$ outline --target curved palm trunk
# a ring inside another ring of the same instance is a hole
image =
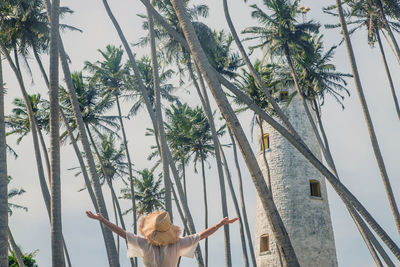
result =
[[[8,258],[7,254],[8,244],[8,183],[7,166],[6,143],[5,121],[4,118],[4,99],[3,76],[1,54],[0,55],[0,266],[8,266]]]
[[[198,76],[200,83],[200,87],[197,82],[196,78],[193,73],[191,63],[189,60],[188,68],[193,81],[197,92],[201,101],[204,111],[205,109],[206,116],[210,126],[216,158],[218,174],[220,189],[221,201],[222,213],[223,217],[228,217],[228,211],[226,197],[226,192],[223,172],[222,167],[222,163],[221,156],[219,152],[219,147],[220,145],[214,121],[213,115],[211,109],[209,100],[203,78],[200,71],[196,65],[195,65]],[[229,227],[229,226],[225,224],[224,229],[225,260],[226,266],[232,266],[231,255]]]
[[[61,36],[59,36],[59,54],[66,84],[69,92],[70,99],[77,124],[79,133],[89,169],[98,206],[101,213],[108,220],[108,215],[103,196],[93,157],[88,140],[79,106],[79,104],[73,84],[67,58],[62,41]],[[102,228],[109,264],[113,267],[118,267],[120,266],[118,258],[116,253],[116,249],[111,230],[99,223]],[[51,20],[50,14],[51,12],[51,5],[50,0],[44,0],[44,2],[49,20]]]
[[[37,120],[35,116],[35,124],[38,125],[37,129],[38,133],[39,140],[42,148],[42,151],[44,155],[46,167],[48,175],[49,183],[50,185],[51,169],[50,164],[50,160],[48,155],[48,151],[45,143],[41,129],[40,130]]]
[[[148,14],[148,18],[149,34],[151,51],[152,67],[153,80],[155,108],[155,118],[157,119],[157,123],[159,130],[163,125],[163,121],[161,109],[161,100],[159,78],[158,66],[156,49],[154,28],[153,19],[149,11]],[[162,163],[163,169],[163,173],[165,193],[165,201],[166,209],[170,215],[171,221],[173,221],[172,205],[171,198],[171,186],[169,182],[169,169],[167,156],[165,152],[166,148],[165,149],[166,143],[161,141],[160,151],[160,155]],[[165,131],[158,131],[158,134],[164,135],[160,140],[165,139]]]
[[[239,205],[237,199],[236,194],[233,187],[231,176],[225,155],[221,145],[219,145],[219,151],[221,154],[222,162],[224,166],[225,174],[228,184],[231,195],[234,205],[236,213],[236,215],[239,219],[239,229],[242,247],[242,251],[244,263],[244,266],[247,267],[249,266],[249,262],[247,253],[247,249],[244,230],[242,218],[240,211]]]
[[[222,89],[217,75],[208,61],[206,56],[201,46],[187,13],[185,6],[181,0],[171,0],[184,34],[189,45],[191,53],[205,78],[212,93],[220,109],[222,114],[226,120],[228,126],[232,131],[241,149],[261,200],[269,220],[273,228],[277,242],[284,250],[284,256],[285,263],[289,266],[299,266],[297,258],[281,218],[273,201],[261,171],[258,165],[250,145],[239,122]]]
[[[336,0],[336,3],[341,26],[346,45],[347,51],[349,58],[357,91],[361,104],[363,112],[366,122],[372,145],[373,149],[379,168],[383,182],[390,205],[394,218],[397,229],[400,235],[400,215],[398,209],[386,169],[384,162],[377,139],[375,133],[374,127],[370,116],[369,111],[364,94],[353,50],[350,38],[348,32],[346,22],[344,17],[342,8],[341,4],[341,0]]]
[[[388,79],[392,96],[397,114],[399,119],[400,119],[400,109],[397,97],[394,86],[392,78],[390,72],[387,62],[380,35],[379,30],[376,30],[376,33],[379,46],[383,62],[384,62],[385,69]]]
[[[233,149],[234,159],[235,164],[238,177],[239,197],[242,215],[249,247],[253,266],[256,267],[256,262],[253,245],[252,240],[252,236],[251,236],[246,207],[244,199],[244,197],[242,179],[240,167],[239,164],[236,143],[232,134],[229,128],[228,127],[228,132],[231,139]]]
[[[12,249],[16,257],[19,267],[25,267],[25,265],[22,258],[22,253],[20,249],[16,243],[14,239],[11,231],[9,227],[8,228],[8,238]],[[4,266],[8,266],[8,264]]]
[[[114,26],[117,31],[123,45],[128,55],[129,61],[133,69],[135,77],[144,99],[147,110],[152,122],[154,129],[158,131],[157,123],[153,109],[149,99],[144,85],[142,80],[135,60],[129,44],[126,39],[108,4],[107,0],[102,0],[107,13]],[[192,216],[185,200],[184,193],[183,189],[181,184],[179,175],[173,160],[172,154],[167,145],[166,146],[166,150],[168,161],[174,177],[175,184],[177,187],[180,200],[182,204],[189,227],[190,233],[194,234],[196,232]],[[203,266],[203,261],[199,247],[196,250],[196,258],[198,262],[199,266]],[[161,143],[167,144],[165,134],[160,134],[161,138]],[[164,131],[164,127],[160,127],[159,131]]]

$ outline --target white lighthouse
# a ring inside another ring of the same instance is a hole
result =
[[[275,203],[286,228],[300,264],[300,266],[313,267],[324,267],[337,266],[336,252],[325,181],[323,177],[285,138],[264,121],[263,128],[264,136],[258,135],[258,144],[257,159],[266,180],[267,170],[263,155],[261,139],[265,145],[265,153],[270,171],[271,189]],[[282,266],[281,261],[273,235],[263,208],[257,196],[255,236],[255,253],[258,267],[269,266],[267,267]],[[307,119],[304,108],[297,94],[284,112],[293,126],[314,154],[321,160],[321,153],[315,136]],[[282,107],[286,105],[284,100],[288,98],[288,91],[281,91],[280,95]]]

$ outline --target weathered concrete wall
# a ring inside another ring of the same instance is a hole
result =
[[[274,200],[288,232],[301,266],[314,267],[337,266],[336,251],[330,214],[325,181],[323,177],[288,141],[269,125],[264,122],[263,127],[264,133],[270,133],[270,149],[266,149],[266,157],[269,165],[272,190]],[[261,203],[257,197],[257,204],[255,236],[255,250],[258,267],[264,267],[281,266],[280,259],[275,241]],[[321,154],[317,142],[298,96],[296,96],[285,112],[296,130],[310,148],[314,154],[321,158]],[[321,190],[321,197],[312,197],[310,191],[310,179],[319,180]],[[266,179],[267,173],[260,142],[258,141],[257,159]],[[260,237],[264,234],[269,234],[269,251],[260,253]],[[260,140],[260,132],[257,139]]]

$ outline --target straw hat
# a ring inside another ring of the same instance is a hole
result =
[[[142,219],[139,225],[139,232],[145,237],[147,241],[153,245],[158,246],[167,246],[165,245],[173,244],[177,242],[181,231],[179,227],[172,224],[168,212],[164,211],[158,211],[149,214]]]

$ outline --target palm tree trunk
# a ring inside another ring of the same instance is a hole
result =
[[[186,201],[187,203],[187,193],[186,180],[185,165],[185,160],[183,157],[181,161],[182,167],[182,177],[183,183],[184,193]]]
[[[35,45],[34,45],[32,41],[31,40],[30,44],[34,53],[34,56],[37,62],[41,73],[45,81],[47,87],[49,88],[50,86],[48,78],[46,72],[44,68],[38,52]]]
[[[219,153],[221,154],[222,162],[224,167],[226,179],[227,179],[229,188],[234,205],[236,213],[236,215],[239,219],[239,229],[242,247],[242,251],[244,263],[244,266],[247,267],[249,266],[249,262],[247,253],[247,249],[245,236],[242,218],[240,211],[239,205],[237,199],[236,194],[233,187],[231,176],[225,155],[221,145],[219,145]]]
[[[246,207],[244,199],[243,187],[242,178],[241,172],[239,164],[237,151],[236,144],[235,140],[229,128],[228,127],[228,132],[231,139],[233,149],[234,159],[235,164],[237,172],[238,178],[239,196],[242,215],[243,220],[246,232],[251,257],[253,266],[256,267],[256,262],[254,250],[252,240],[252,236],[251,236]]]
[[[81,140],[84,151],[92,180],[97,203],[100,211],[103,216],[108,220],[108,215],[103,196],[93,157],[88,140],[84,125],[75,90],[73,84],[67,58],[62,41],[61,36],[59,36],[59,53],[64,74],[65,81],[69,92],[69,95]],[[113,267],[118,267],[120,266],[118,258],[116,254],[116,249],[111,230],[99,223],[103,229],[105,245],[106,247],[109,264]],[[44,2],[49,20],[51,20],[50,14],[51,12],[51,5],[50,0],[44,0]]]
[[[383,62],[384,62],[385,69],[388,79],[392,96],[397,114],[397,115],[400,121],[400,109],[397,97],[394,86],[392,78],[390,72],[387,62],[384,50],[380,36],[379,30],[376,30],[376,33],[379,46]]]
[[[245,159],[259,195],[271,225],[273,225],[274,235],[279,246],[283,248],[285,252],[283,256],[286,264],[289,266],[299,266],[297,258],[281,218],[274,203],[254,154],[241,126],[221,87],[218,77],[208,61],[206,56],[201,46],[187,13],[185,6],[181,0],[170,0],[174,8],[187,41],[192,55],[198,65],[208,84],[220,109],[222,114],[227,121],[227,125],[231,129],[237,140]]]
[[[208,211],[207,194],[206,179],[205,175],[204,160],[205,159],[201,158],[201,167],[202,173],[203,191],[203,195],[204,213],[204,229],[208,229]],[[205,267],[209,266],[208,265],[208,238],[206,238],[205,241]]]
[[[8,255],[7,251],[8,245],[8,184],[7,165],[6,144],[5,122],[4,115],[4,97],[3,76],[1,54],[0,55],[0,266],[8,266]]]
[[[228,211],[226,197],[226,192],[223,172],[222,167],[222,163],[221,156],[219,152],[219,142],[215,125],[213,115],[211,109],[209,100],[203,78],[200,71],[196,65],[195,65],[198,76],[200,83],[200,87],[197,82],[196,78],[193,73],[191,65],[191,61],[189,61],[188,68],[193,81],[197,92],[201,101],[204,111],[205,109],[206,116],[210,126],[212,136],[216,159],[218,172],[219,183],[220,187],[221,203],[223,217],[228,217]],[[232,266],[231,255],[229,227],[229,226],[225,224],[224,229],[225,260],[226,266]]]
[[[135,60],[129,44],[126,39],[108,4],[107,0],[102,0],[108,15],[118,33],[119,36],[128,55],[129,61],[131,65],[135,75],[136,81],[140,89],[143,96],[148,113],[150,116],[154,130],[158,129],[154,112],[151,105],[144,85],[142,80]],[[177,187],[179,196],[181,202],[190,228],[190,232],[193,234],[196,232],[192,216],[185,200],[183,189],[180,180],[178,172],[174,163],[172,160],[173,158],[169,149],[166,144],[166,150],[168,158],[169,163],[173,174],[175,183]],[[196,256],[199,266],[203,266],[203,260],[201,254],[201,252],[198,247],[196,251]],[[161,135],[161,143],[167,144],[165,138],[165,133]],[[164,131],[164,127],[160,127],[159,131]]]
[[[383,182],[390,205],[393,215],[397,229],[400,235],[400,216],[392,189],[386,169],[382,155],[380,149],[376,136],[373,124],[370,116],[369,111],[364,94],[356,62],[350,38],[348,32],[346,22],[343,13],[341,2],[341,0],[336,0],[336,4],[338,9],[338,13],[342,30],[344,37],[349,58],[352,70],[357,92],[360,100],[363,112],[365,118],[373,149],[380,171]]]
[[[51,200],[51,229],[52,267],[60,267],[65,266],[63,247],[61,211],[61,192],[60,169],[60,154],[59,131],[59,67],[58,54],[59,18],[59,0],[52,0],[52,6],[50,28],[50,46],[49,50],[50,58],[50,80],[49,96],[50,102],[50,168],[51,174],[50,178]],[[39,132],[39,127],[36,128]]]
[[[119,98],[120,97],[116,96],[116,99],[119,117],[121,128],[121,129],[123,136],[123,141],[125,149],[127,159],[128,163],[128,168],[130,185],[130,189],[132,205],[133,215],[133,219],[134,233],[137,234],[137,224],[136,209],[135,196],[133,180],[132,169],[132,164],[129,151],[128,149],[127,142],[126,134],[122,118],[121,108],[120,105]]]
[[[16,257],[19,267],[25,267],[22,257],[22,253],[20,249],[16,243],[14,239],[11,231],[9,227],[8,228],[8,238],[12,249]],[[4,266],[8,266],[8,264]]]
[[[155,116],[157,120],[158,128],[163,127],[163,121],[161,109],[161,97],[160,93],[161,91],[159,81],[159,77],[157,57],[153,19],[149,11],[148,14],[148,23],[150,44],[151,50],[152,68],[153,80],[155,108]],[[165,149],[166,142],[161,142],[160,150],[160,155],[162,163],[163,169],[163,173],[165,193],[165,201],[166,209],[170,215],[171,221],[173,221],[172,205],[171,198],[171,191],[169,181],[169,169],[167,156],[165,152],[166,148]],[[158,131],[159,134],[164,134],[164,131]],[[159,139],[162,140],[166,137],[165,136]]]
[[[36,117],[35,118],[35,124],[38,125],[37,130],[40,143],[41,147],[42,147],[42,151],[44,155],[45,162],[48,175],[49,183],[50,185],[51,169],[50,164],[50,160],[48,155],[48,151],[45,143],[41,129],[39,127]]]

